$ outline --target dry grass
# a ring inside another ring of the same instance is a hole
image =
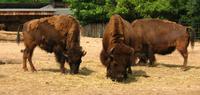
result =
[[[81,43],[83,47],[87,51],[87,55],[83,59],[80,69],[80,74],[76,75],[64,74],[59,73],[59,67],[54,58],[54,55],[47,53],[37,48],[34,53],[33,60],[34,64],[38,71],[34,73],[30,72],[24,72],[21,67],[22,57],[20,50],[24,48],[22,42],[19,46],[15,43],[11,42],[1,42],[0,45],[0,95],[199,95],[200,91],[200,66],[199,62],[200,54],[200,44],[196,43],[194,50],[191,50],[190,47],[188,48],[190,53],[189,58],[188,64],[190,68],[189,70],[185,72],[180,69],[183,61],[182,57],[176,52],[170,55],[164,56],[156,56],[158,62],[156,67],[150,67],[140,66],[132,67],[134,73],[133,75],[129,75],[129,79],[123,83],[114,82],[106,78],[105,75],[106,70],[101,64],[99,60],[99,55],[101,48],[101,38],[93,38],[81,37]],[[66,64],[67,69],[69,70],[68,64]]]

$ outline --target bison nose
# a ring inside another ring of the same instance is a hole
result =
[[[117,74],[117,79],[115,79],[119,82],[121,82],[126,79],[126,76],[122,74],[118,75]]]
[[[78,71],[76,69],[75,71],[71,70],[70,73],[71,74],[78,74]]]
[[[116,76],[118,77],[116,78],[123,78],[125,76],[121,74],[120,74]]]

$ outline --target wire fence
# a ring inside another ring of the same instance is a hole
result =
[[[196,40],[200,40],[200,23],[196,23],[195,26],[194,30],[195,32],[195,38]]]

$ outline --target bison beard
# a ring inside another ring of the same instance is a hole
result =
[[[106,66],[107,70],[107,74],[106,76],[111,78],[114,82],[116,80],[119,81],[123,81],[123,80],[128,78],[127,73],[132,74],[132,71],[130,65],[131,67],[131,59],[134,52],[132,49],[127,46],[123,44],[117,44],[114,48],[109,51],[109,53],[107,53],[103,50],[102,50],[100,55],[100,59],[103,65]],[[124,51],[125,50],[127,51]]]
[[[81,58],[87,53],[81,49],[83,48],[80,45],[80,33],[79,24],[76,20],[76,19],[69,15],[62,15],[58,16],[55,16],[38,19],[35,19],[25,23],[23,26],[23,32],[25,49],[23,51],[23,68],[26,72],[28,69],[26,64],[28,59],[32,71],[36,71],[35,67],[33,66],[32,59],[33,52],[36,46],[38,46],[45,51],[50,53],[54,53],[56,58],[57,62],[60,63],[60,69],[62,73],[65,73],[65,66],[64,68],[65,61],[69,63],[70,67],[70,73],[73,74],[77,74],[79,69],[79,66],[81,62]],[[17,40],[19,41],[20,37],[19,39],[19,35]]]

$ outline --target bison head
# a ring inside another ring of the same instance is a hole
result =
[[[119,45],[121,44],[117,45],[117,47],[111,48],[109,52],[109,58],[107,60],[108,64],[109,63],[107,67],[107,77],[110,77],[113,81],[117,80],[115,81],[122,81],[127,78],[127,73],[128,65],[129,67],[131,63],[130,60],[131,56],[133,55],[134,51],[133,49],[127,46],[123,45]]]
[[[82,57],[86,55],[86,51],[82,50],[82,47],[77,47],[79,48],[74,48],[67,50],[67,62],[69,63],[70,67],[70,73],[73,74],[77,74],[79,72],[79,68],[80,64],[82,61]]]

